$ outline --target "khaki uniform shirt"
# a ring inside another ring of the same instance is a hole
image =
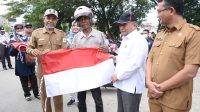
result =
[[[33,32],[29,42],[29,45],[26,51],[28,53],[32,53],[30,52],[34,49],[37,49],[41,51],[44,51],[48,49],[51,50],[55,50],[60,49],[66,47],[67,47],[67,42],[65,38],[65,33],[62,31],[57,29],[53,29],[55,30],[50,34],[46,29],[47,28],[40,28],[33,31]],[[43,76],[42,72],[42,68],[39,56],[38,58],[38,62],[37,73],[39,79]]]
[[[154,82],[161,83],[169,79],[178,72],[184,68],[184,65],[189,64],[195,64],[199,65],[200,63],[200,28],[196,26],[189,24],[188,24],[185,20],[178,23],[171,29],[166,29],[157,34],[153,46],[151,50],[148,58],[153,62],[152,69],[152,78]],[[166,91],[162,97],[157,100],[161,102],[161,103],[169,107],[177,109],[189,109],[191,106],[192,97],[193,85],[193,80],[190,80],[185,84],[177,88],[170,90]]]

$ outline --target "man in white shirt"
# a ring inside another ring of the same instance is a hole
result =
[[[146,60],[148,52],[148,46],[146,41],[144,37],[143,39],[142,36],[137,30],[137,25],[136,18],[133,13],[129,12],[125,12],[120,16],[119,20],[115,22],[119,24],[120,31],[123,39],[121,45],[119,49],[118,55],[116,59],[116,65],[115,74],[113,74],[112,79],[113,82],[115,87],[119,89],[117,91],[118,105],[118,112],[139,112],[139,106],[141,98],[142,93],[145,88],[145,72]]]
[[[9,47],[8,49],[9,45],[9,42],[10,40],[8,36],[5,32],[4,28],[2,27],[0,27],[0,50],[1,54],[2,64],[4,70],[7,70],[5,62],[5,58],[6,59],[8,63],[8,67],[11,69],[13,69],[12,65],[11,64],[9,52]]]

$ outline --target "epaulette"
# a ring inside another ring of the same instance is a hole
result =
[[[42,30],[44,28],[37,28],[39,29],[35,29],[32,33],[36,33],[34,32],[38,33],[37,32]]]
[[[65,32],[63,30],[57,29],[56,30],[60,32]]]
[[[199,31],[200,29],[200,27],[196,25],[190,24],[189,23],[189,27],[193,28],[194,29]]]
[[[36,29],[32,32],[37,32],[43,29],[44,28],[39,28],[37,29]]]
[[[44,28],[37,28],[39,29],[35,29],[34,31],[42,30]]]

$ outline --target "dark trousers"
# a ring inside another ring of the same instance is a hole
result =
[[[8,64],[8,67],[11,68],[12,67],[10,59],[9,50],[9,48],[4,45],[0,45],[0,49],[1,55],[2,64],[3,68],[6,68],[5,60],[7,60]]]
[[[92,96],[94,100],[96,108],[96,112],[103,112],[103,102],[101,96],[101,91],[99,86],[98,88],[92,89],[90,90],[92,94]],[[86,91],[81,91],[83,92],[78,92],[78,102],[79,100],[78,105],[79,112],[87,112],[86,101]]]
[[[31,96],[29,87],[28,86],[28,81],[30,80],[32,91],[33,89],[33,93],[35,97],[39,95],[38,88],[37,79],[35,75],[32,75],[28,76],[19,76],[23,91],[24,91],[24,95],[25,97],[30,96]]]
[[[142,94],[135,94],[126,92],[118,89],[117,92],[118,104],[118,108],[117,112],[139,112],[139,106],[141,99]]]

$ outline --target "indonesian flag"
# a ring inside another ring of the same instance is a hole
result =
[[[49,52],[42,56],[42,64],[43,68],[44,78],[46,89],[47,97],[50,97],[60,95],[77,92],[91,89],[96,88],[111,82],[111,77],[114,72],[114,65],[113,60],[109,58],[109,54],[103,52],[98,49],[92,48],[79,48],[77,49],[65,49],[53,51]]]
[[[11,44],[14,48],[20,51],[26,52],[24,51],[26,51],[27,43],[17,42],[15,42]]]

